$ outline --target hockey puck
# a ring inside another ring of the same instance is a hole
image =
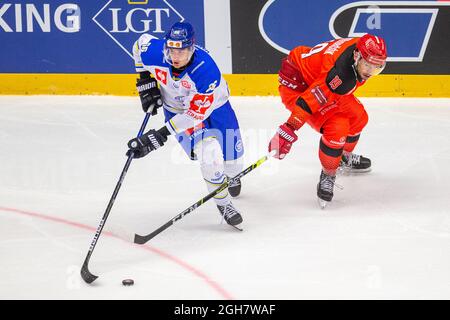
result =
[[[126,286],[130,286],[134,285],[134,280],[130,279],[124,279],[122,282],[123,285]]]

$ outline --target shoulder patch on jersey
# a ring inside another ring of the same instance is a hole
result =
[[[217,86],[218,80],[216,80],[210,84],[209,85],[207,91],[206,89],[206,93],[211,92],[213,92]]]

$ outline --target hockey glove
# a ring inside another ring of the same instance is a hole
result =
[[[147,78],[142,78],[137,80],[136,87],[140,97],[142,108],[144,112],[151,112],[152,116],[157,114],[157,109],[162,106],[162,102],[160,89],[158,88],[156,79],[149,77]]]
[[[129,149],[126,155],[129,156],[133,151],[134,155],[134,158],[140,158],[145,156],[149,153],[163,146],[167,139],[167,130],[164,126],[164,128],[157,131],[152,129],[145,133],[140,137],[132,139],[128,142]]]
[[[268,149],[270,153],[273,149],[277,152],[274,154],[274,158],[283,159],[290,150],[293,144],[298,138],[292,126],[287,123],[283,123],[277,130],[276,134],[271,140]]]
[[[126,156],[130,156],[132,152],[133,154],[133,158],[136,159],[144,157],[151,151],[149,147],[145,147],[138,149],[133,149],[135,150],[130,149],[127,151]]]

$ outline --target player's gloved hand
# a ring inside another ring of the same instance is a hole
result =
[[[135,150],[129,149],[125,155],[129,157],[133,152],[133,158],[135,159],[145,157],[148,153],[152,152],[151,151],[149,147],[143,147],[139,149],[133,149]]]
[[[145,156],[149,153],[163,146],[167,140],[167,136],[164,132],[166,130],[158,130],[151,129],[140,137],[135,138],[130,140],[128,144],[129,149],[126,154],[128,157],[133,151],[134,155],[134,158],[140,158]]]
[[[151,112],[152,116],[157,114],[157,109],[162,106],[162,102],[160,89],[158,88],[156,79],[149,77],[141,79],[143,78],[137,80],[136,87],[140,97],[142,108],[144,112]]]
[[[298,138],[292,126],[287,123],[284,123],[278,128],[276,133],[271,140],[268,149],[271,153],[273,149],[277,152],[272,156],[279,159],[283,159],[290,150],[293,144]]]

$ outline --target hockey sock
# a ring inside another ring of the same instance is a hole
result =
[[[360,134],[356,134],[358,135],[349,136],[351,135],[347,136],[345,145],[344,146],[344,151],[350,153],[353,151],[357,144],[359,140]]]
[[[321,162],[324,172],[329,175],[335,175],[336,171],[339,166],[343,150],[343,148],[338,149],[331,147],[329,143],[322,138],[321,138],[320,142],[319,153],[319,158]]]
[[[222,151],[219,142],[214,138],[208,138],[203,140],[197,144],[194,150],[200,162],[200,166],[203,177],[207,185],[208,191],[211,192],[218,188],[225,180],[226,178],[224,171],[224,163]],[[221,205],[227,205],[230,201],[230,197],[228,193],[228,189],[226,189],[214,197],[216,204]]]
[[[227,176],[231,178],[239,174],[243,169],[244,164],[243,163],[243,157],[240,157],[240,158],[233,160],[229,160],[224,162],[224,171]]]

